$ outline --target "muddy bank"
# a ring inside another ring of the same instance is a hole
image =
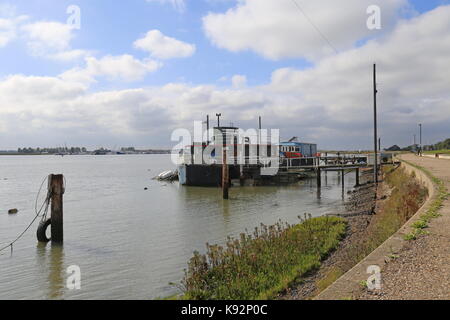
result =
[[[279,299],[286,300],[301,300],[310,299],[317,295],[325,287],[333,282],[341,275],[353,267],[354,263],[355,257],[349,257],[349,254],[354,254],[354,250],[358,244],[365,241],[365,232],[371,221],[376,209],[376,201],[377,197],[373,181],[373,170],[366,170],[361,173],[361,185],[353,190],[345,206],[345,212],[335,214],[338,216],[345,217],[347,221],[347,235],[341,242],[338,248],[326,259],[322,263],[320,269],[301,279],[285,292],[279,296]],[[382,199],[386,197],[385,191],[379,191],[378,198]],[[380,190],[386,189],[381,186]]]
[[[305,278],[301,279],[279,298],[283,299],[309,299],[316,296],[370,254],[395,233],[417,212],[427,198],[427,189],[413,175],[408,173],[402,168],[398,166],[384,166],[380,182],[376,190],[372,181],[372,171],[364,171],[362,177],[363,185],[353,191],[346,206],[346,213],[337,214],[347,219],[347,237],[341,241],[339,246],[321,265],[319,269]]]
[[[320,269],[301,279],[278,298],[285,300],[302,300],[312,298],[320,292],[320,285],[326,285],[327,280],[332,282],[342,274],[353,266],[351,261],[348,257],[349,249],[355,246],[355,244],[364,241],[364,234],[373,216],[376,206],[376,197],[375,188],[373,182],[373,171],[369,170],[361,172],[361,185],[353,190],[345,206],[345,212],[335,214],[344,217],[347,219],[347,235],[341,242],[337,250],[332,253],[327,259],[322,262]]]

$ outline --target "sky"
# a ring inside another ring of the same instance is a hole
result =
[[[412,144],[414,134],[418,134],[418,123],[423,123],[423,144],[432,144],[450,137],[450,0],[341,0],[337,6],[335,0],[150,0],[111,1],[103,0],[16,0],[0,2],[0,150],[28,147],[85,146],[89,148],[129,146],[170,148],[178,143],[170,139],[173,131],[180,128],[193,129],[195,121],[204,121],[208,113],[213,120],[216,113],[222,113],[222,123],[232,123],[245,129],[258,127],[258,116],[262,116],[264,128],[279,129],[283,140],[297,135],[302,141],[318,143],[320,149],[366,149],[371,147],[373,139],[372,67],[377,63],[379,130],[383,146]],[[374,5],[380,9],[379,20],[373,20],[374,12],[367,9]],[[376,24],[379,28],[368,28],[368,21]]]

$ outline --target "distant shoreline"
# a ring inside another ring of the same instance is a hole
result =
[[[0,156],[57,156],[61,157],[61,155],[55,154],[50,154],[32,153],[28,154],[24,153],[0,153]],[[139,153],[119,154],[107,154],[108,156],[115,155],[113,156],[140,155],[169,155],[173,153],[169,150],[168,152],[148,153]],[[67,154],[63,155],[63,157],[68,156],[106,156],[104,155],[97,155],[92,153],[88,153],[86,154]]]

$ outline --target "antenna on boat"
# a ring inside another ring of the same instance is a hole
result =
[[[209,145],[209,125],[210,127],[209,120],[209,115],[207,115],[207,119],[206,123],[207,127],[207,145]]]
[[[220,127],[220,117],[223,115],[220,113],[216,113],[218,123],[218,127]]]

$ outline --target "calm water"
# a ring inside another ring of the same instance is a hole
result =
[[[64,173],[67,182],[66,193],[64,197],[65,242],[63,248],[37,244],[35,233],[37,224],[15,245],[13,255],[8,250],[0,254],[0,299],[145,299],[163,297],[178,291],[167,283],[180,281],[186,264],[194,250],[204,251],[205,243],[222,243],[230,235],[237,235],[247,229],[251,230],[261,223],[271,224],[280,219],[292,223],[298,221],[297,216],[307,212],[316,216],[340,210],[343,200],[338,176],[334,173],[328,173],[319,198],[316,191],[315,179],[307,180],[293,186],[281,187],[253,187],[235,188],[230,191],[230,201],[222,201],[220,189],[187,187],[150,180],[153,176],[172,167],[169,155],[134,155],[130,156],[33,156],[29,157],[13,156],[0,156],[0,244],[7,243],[16,237],[28,224],[34,216],[34,200],[43,178],[50,173]],[[82,275],[81,290],[71,291],[65,288],[67,276],[66,269],[72,265],[80,266]],[[346,178],[346,189],[354,185],[354,176],[349,174]],[[19,214],[11,217],[7,212],[10,208],[19,208]]]

